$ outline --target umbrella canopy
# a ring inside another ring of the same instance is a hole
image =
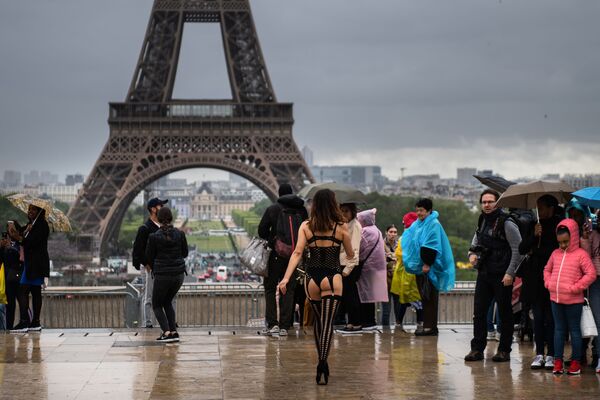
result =
[[[312,199],[317,191],[324,189],[329,189],[333,191],[339,204],[349,203],[362,204],[366,204],[366,195],[352,186],[332,182],[330,183],[310,184],[301,189],[298,193],[298,196],[308,200]]]
[[[62,211],[55,207],[51,201],[34,197],[27,194],[17,194],[6,197],[11,203],[11,204],[23,212],[27,213],[30,204],[45,210],[46,219],[54,231],[63,232],[71,232],[71,227],[70,222],[67,216]]]
[[[509,187],[516,184],[516,182],[506,180],[505,178],[498,176],[488,176],[472,175],[483,184],[494,190],[495,190],[501,193],[505,192]]]
[[[579,190],[571,194],[573,197],[577,198],[580,203],[587,206],[595,208],[600,208],[600,187],[588,187]]]
[[[539,197],[547,194],[556,197],[560,203],[565,203],[569,201],[571,197],[570,193],[574,192],[574,188],[563,182],[555,182],[535,181],[529,183],[512,185],[502,194],[497,203],[498,207],[504,208],[533,209],[537,208],[537,201]]]

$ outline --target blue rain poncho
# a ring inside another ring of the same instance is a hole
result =
[[[420,255],[420,248],[424,247],[435,250],[437,253],[435,261],[428,274],[429,280],[438,291],[443,292],[448,292],[454,288],[455,278],[455,265],[452,251],[450,243],[444,230],[438,219],[439,213],[434,210],[424,221],[418,220],[413,223],[403,234],[401,238],[402,254],[403,261],[406,271],[412,274],[419,275],[423,274],[422,270],[423,264]]]

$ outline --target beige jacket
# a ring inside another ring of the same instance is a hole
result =
[[[358,219],[354,219],[348,223],[348,231],[351,236],[351,240],[352,248],[354,252],[354,258],[350,259],[347,257],[343,246],[341,246],[340,253],[340,264],[343,268],[343,275],[348,276],[355,266],[358,265],[359,259],[359,254],[361,239],[362,232],[362,228],[360,224],[357,220]]]

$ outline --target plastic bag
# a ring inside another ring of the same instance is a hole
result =
[[[581,325],[580,323],[582,338],[590,338],[598,336],[598,332],[593,315],[592,311],[589,305],[587,298],[586,297],[585,302],[583,308],[581,318]]]

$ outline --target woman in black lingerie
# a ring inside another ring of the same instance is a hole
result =
[[[317,367],[316,384],[327,384],[329,375],[327,360],[332,339],[334,318],[342,298],[342,278],[339,257],[340,249],[342,244],[349,258],[354,257],[350,236],[333,192],[327,188],[317,192],[312,201],[311,216],[308,221],[303,222],[299,230],[297,245],[289,261],[285,275],[278,285],[280,292],[285,295],[287,284],[302,257],[304,250],[308,247],[308,253],[305,263],[306,276],[305,283],[305,290],[315,315],[314,333],[319,362]],[[324,377],[324,383],[320,382]]]

